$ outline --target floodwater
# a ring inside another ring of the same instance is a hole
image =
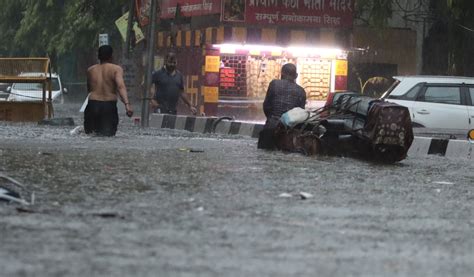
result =
[[[35,192],[35,205],[28,206],[0,203],[0,252],[1,276],[378,276],[472,276],[474,269],[474,165],[467,160],[433,156],[410,158],[393,165],[380,165],[344,157],[314,157],[256,150],[256,140],[245,137],[197,134],[175,130],[141,129],[123,115],[116,138],[108,138],[69,134],[73,127],[58,127],[0,122],[0,172],[24,184],[23,195],[29,200],[29,192]],[[81,116],[77,111],[82,103],[66,103],[56,109],[57,116],[72,116],[78,126],[82,124]],[[303,191],[313,196],[304,200],[298,195]]]

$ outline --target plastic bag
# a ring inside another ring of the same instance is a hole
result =
[[[291,128],[297,125],[298,124],[305,122],[309,117],[310,116],[310,112],[306,110],[299,107],[296,107],[286,112],[281,116],[280,121],[286,126]]]

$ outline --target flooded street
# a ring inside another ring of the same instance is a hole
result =
[[[333,157],[307,157],[300,155],[256,150],[256,140],[247,137],[199,134],[176,130],[142,129],[126,118],[120,104],[121,117],[117,137],[105,138],[69,134],[74,127],[59,127],[0,122],[0,173],[13,178],[35,193],[35,205],[17,209],[19,205],[0,203],[0,258],[3,276],[346,276],[471,276],[474,271],[474,165],[467,160],[433,156],[410,158],[393,165],[379,165],[351,158]],[[56,116],[72,116],[77,126],[82,124],[81,114],[77,112],[82,103],[65,103],[56,108]],[[298,195],[303,191],[313,196],[304,200]],[[138,106],[134,115],[140,115]]]

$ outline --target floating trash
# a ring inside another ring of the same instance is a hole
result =
[[[0,174],[0,201],[11,202],[18,203],[24,205],[30,205],[34,204],[34,193],[30,193],[30,202],[29,202],[22,198],[20,191],[26,192],[25,188],[22,184],[10,177]]]
[[[78,126],[76,127],[72,130],[70,131],[70,135],[78,135],[82,133],[84,133],[84,129],[83,126]]]
[[[183,152],[198,153],[202,153],[205,151],[201,149],[185,148],[179,148],[178,150]]]
[[[103,218],[117,218],[124,219],[125,217],[115,212],[97,212],[90,215]]]
[[[289,193],[282,193],[277,197],[284,198],[290,198],[293,196]]]
[[[299,194],[301,198],[301,199],[305,200],[306,199],[312,198],[313,196],[312,194],[304,192],[300,192]]]
[[[433,183],[443,185],[451,185],[455,184],[453,182],[445,181],[436,181]]]

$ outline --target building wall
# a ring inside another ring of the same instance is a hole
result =
[[[393,2],[392,9],[392,16],[387,21],[388,28],[411,30],[415,32],[415,45],[413,46],[415,50],[415,57],[416,69],[414,74],[419,74],[422,72],[423,62],[422,56],[423,48],[423,42],[428,34],[427,30],[431,27],[429,12],[429,1],[398,0]],[[356,28],[361,28],[367,21],[357,20],[353,22]],[[361,14],[359,17],[366,20],[370,14]]]
[[[222,25],[217,27],[210,27],[191,30],[180,30],[176,32],[163,31],[157,33],[157,49],[173,47],[201,47],[207,44],[234,43],[260,44],[277,45],[283,46],[292,45],[307,45],[325,47],[333,47],[346,48],[350,47],[350,30],[345,29],[311,28],[299,28],[277,27],[268,28],[254,27],[244,27],[226,26]]]
[[[418,56],[416,47],[417,41],[417,32],[409,29],[390,28],[390,29],[379,30],[365,27],[354,27],[353,32],[353,47],[366,49],[366,51],[356,51],[352,62],[361,63],[393,64],[397,65],[397,74],[402,75],[418,74],[417,63]]]

